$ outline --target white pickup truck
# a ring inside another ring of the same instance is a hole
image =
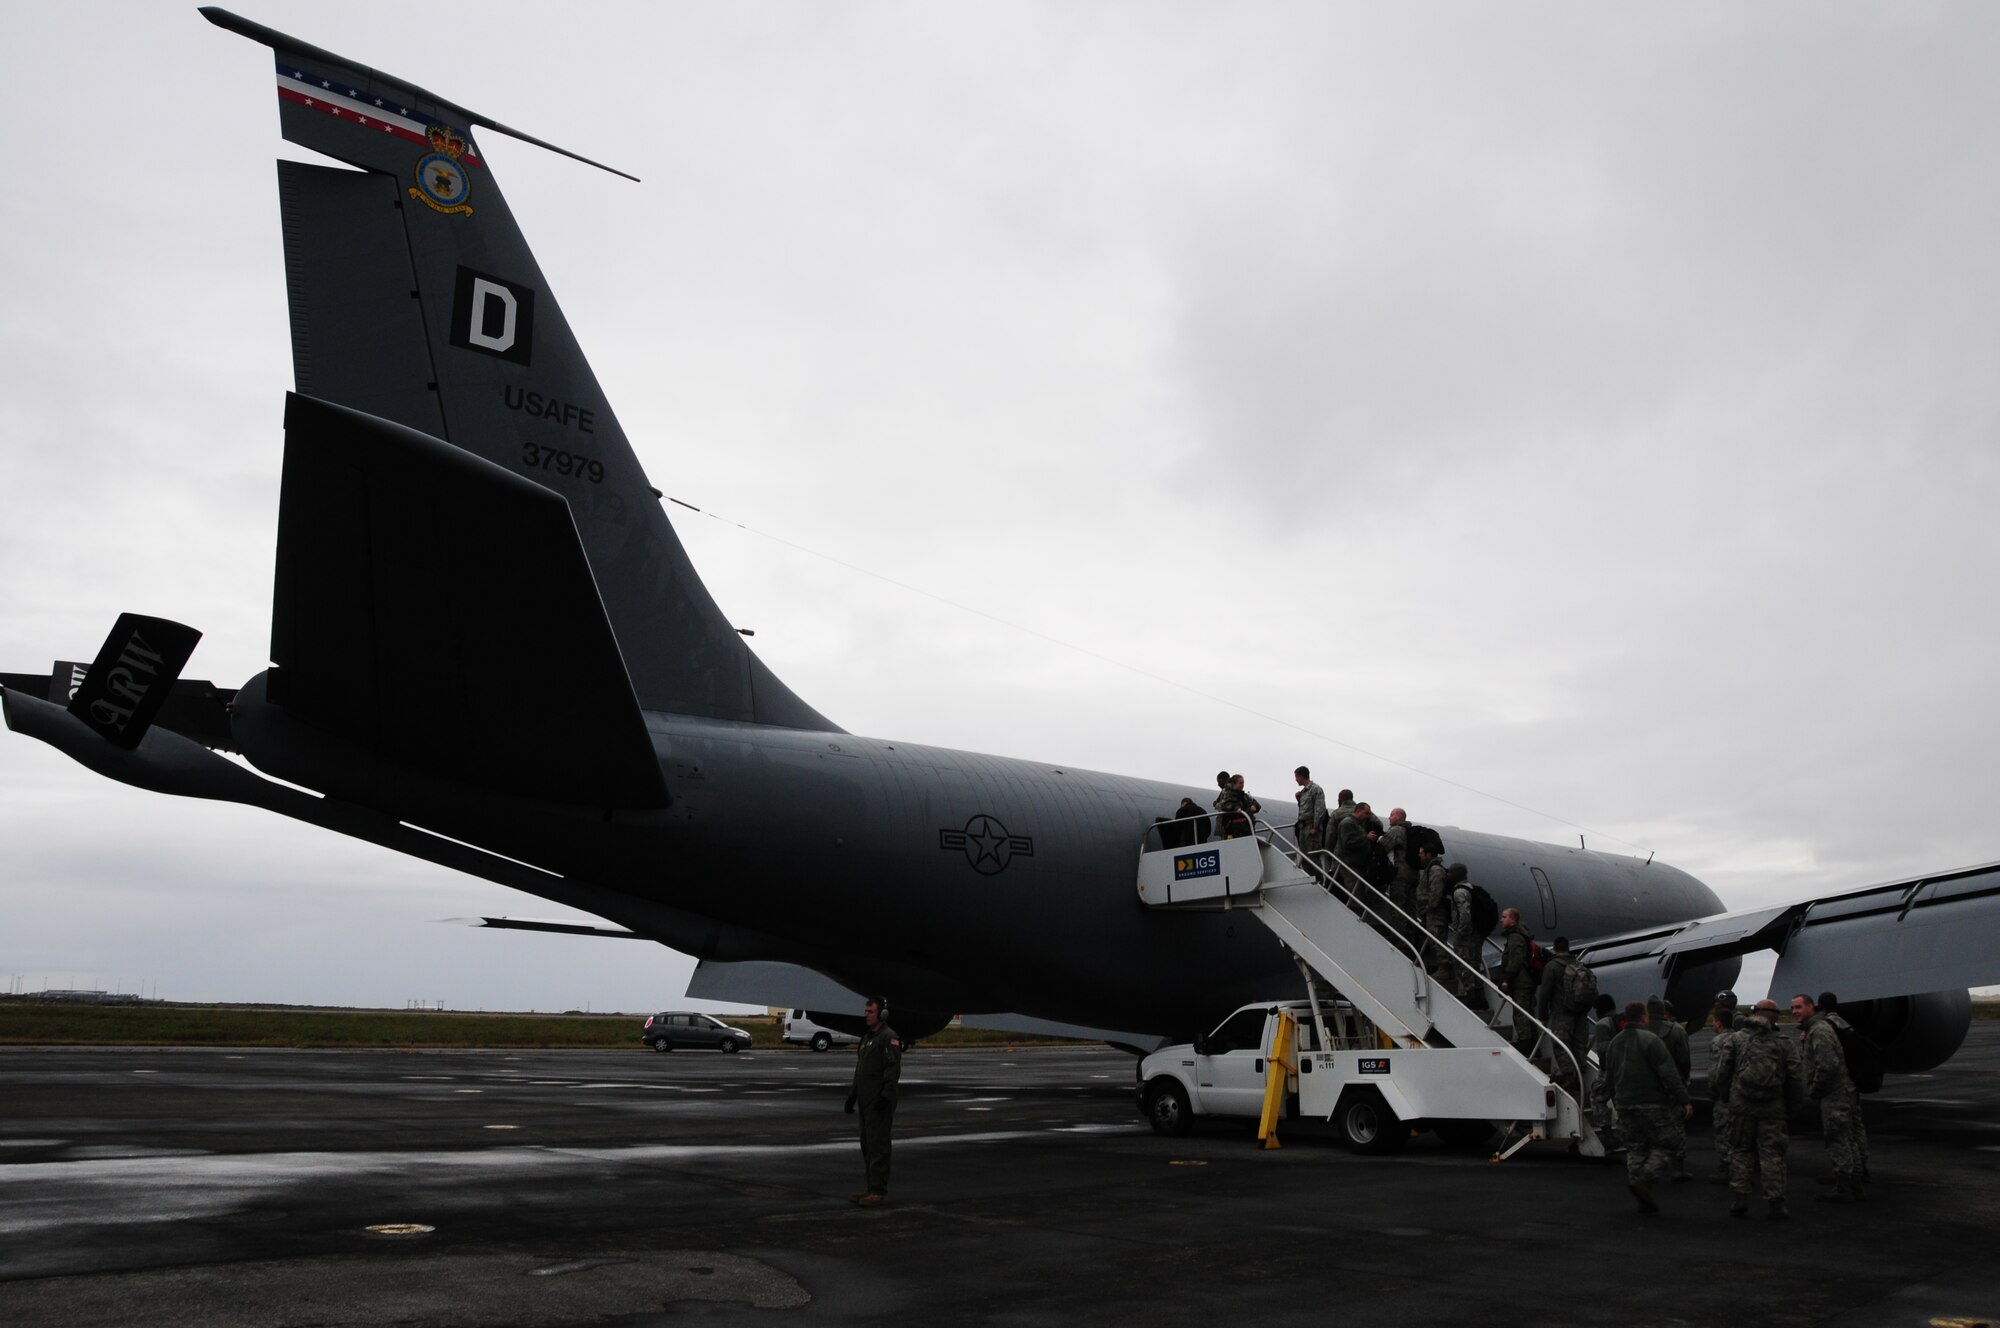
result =
[[[1503,1053],[1489,1048],[1396,1047],[1366,1018],[1342,1000],[1321,1001],[1328,1045],[1321,1047],[1311,1007],[1304,1001],[1243,1006],[1195,1043],[1168,1046],[1141,1059],[1137,1072],[1138,1106],[1155,1131],[1166,1136],[1186,1133],[1200,1115],[1257,1120],[1264,1106],[1269,1055],[1282,1012],[1289,1013],[1298,1026],[1282,1118],[1330,1120],[1344,1141],[1359,1152],[1379,1153],[1401,1147],[1414,1129],[1431,1129],[1453,1146],[1476,1146],[1489,1140],[1497,1122],[1545,1119],[1554,1102],[1503,1062]]]

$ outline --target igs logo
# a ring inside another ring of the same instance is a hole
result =
[[[1177,855],[1174,864],[1174,879],[1177,881],[1219,875],[1219,854],[1215,849],[1187,854]]]

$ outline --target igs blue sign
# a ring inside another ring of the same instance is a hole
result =
[[[1215,849],[1176,856],[1174,867],[1176,881],[1218,875],[1220,871],[1219,864],[1219,854]]]

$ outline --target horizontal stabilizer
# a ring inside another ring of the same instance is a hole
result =
[[[229,729],[228,705],[234,689],[220,688],[208,680],[179,679],[173,682],[161,707],[153,718],[154,726],[189,737],[215,750],[236,751]],[[77,661],[56,661],[49,675],[0,673],[0,687],[22,692],[68,707],[80,690],[89,667]]]
[[[420,105],[439,115],[449,115],[462,123],[477,122],[492,130],[634,181],[637,177],[512,128],[492,118],[442,98],[422,88],[240,16],[216,6],[204,6],[198,12],[215,25],[271,47],[277,54],[304,58],[346,75],[350,85],[342,88],[361,109],[358,115],[349,115],[348,122],[359,134],[370,131],[369,121],[359,119],[370,107],[381,108],[377,94],[392,94],[400,104],[396,113],[373,116],[373,130],[391,134],[401,129],[420,141],[431,119],[407,104]],[[338,119],[339,99],[329,98],[329,121]],[[310,91],[302,76],[300,102]]]
[[[488,929],[505,929],[620,939],[649,939],[629,929],[607,925],[600,925],[571,921],[487,916],[474,919],[445,919]]]
[[[68,710],[105,738],[121,748],[135,748],[169,698],[174,685],[200,639],[199,630],[164,619],[123,612],[68,702]]]
[[[560,495],[462,450],[385,420],[294,394],[288,397],[268,698],[300,721],[394,762],[449,776],[475,786],[559,802],[626,808],[662,806],[667,799],[655,753],[565,501]]]

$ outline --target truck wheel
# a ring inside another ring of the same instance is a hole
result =
[[[1179,1136],[1187,1134],[1192,1127],[1193,1115],[1185,1092],[1179,1083],[1167,1078],[1149,1087],[1145,1102],[1148,1121],[1155,1133],[1165,1136]]]
[[[810,1043],[811,1049],[815,1052],[826,1052],[831,1046],[831,1036],[823,1031],[813,1036]]]
[[[1351,1092],[1341,1103],[1336,1114],[1341,1137],[1352,1150],[1365,1154],[1381,1154],[1397,1149],[1407,1140],[1408,1130],[1379,1095],[1371,1090]]]

